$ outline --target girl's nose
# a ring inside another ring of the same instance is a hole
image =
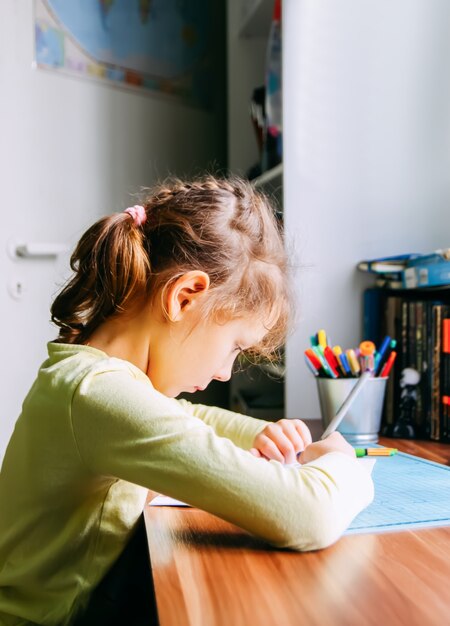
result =
[[[221,382],[225,382],[231,379],[231,373],[230,373],[225,375],[219,374],[214,376],[213,379]]]
[[[232,365],[223,368],[215,375],[213,377],[214,380],[217,380],[223,382],[230,380],[232,371]]]

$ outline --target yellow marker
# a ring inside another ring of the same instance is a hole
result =
[[[346,376],[346,371],[339,357],[342,353],[342,348],[337,345],[332,348],[332,349],[334,356],[335,354],[336,360],[343,375],[344,376]]]
[[[358,375],[360,372],[360,365],[353,349],[347,349],[346,354],[351,371],[354,376]]]
[[[320,346],[324,349],[327,345],[327,341],[326,334],[325,330],[321,329],[320,329],[317,334],[318,344]]]
[[[396,454],[398,450],[394,448],[388,448],[381,447],[377,448],[355,448],[355,453],[357,457],[374,456],[392,456]]]

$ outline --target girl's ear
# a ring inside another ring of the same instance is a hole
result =
[[[199,270],[194,270],[182,275],[170,286],[166,296],[166,309],[170,321],[179,321],[187,310],[197,301],[198,297],[205,293],[208,289],[210,285],[210,279],[208,274]]]

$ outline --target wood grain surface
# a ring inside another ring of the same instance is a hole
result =
[[[324,550],[306,553],[298,553],[274,549],[235,526],[197,509],[146,506],[144,514],[146,525],[160,626],[351,626],[355,625],[410,626],[438,626],[450,624],[450,527],[390,533],[345,536],[334,545]],[[450,465],[450,446],[436,443],[383,439],[380,443]],[[155,495],[149,491],[149,501]]]

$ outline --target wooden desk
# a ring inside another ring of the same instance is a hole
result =
[[[333,546],[317,552],[299,553],[273,549],[235,526],[197,509],[146,506],[145,518],[160,626],[372,626],[442,626],[450,623],[450,527],[393,533],[344,536]],[[387,439],[383,438],[380,443],[450,465],[450,446],[445,444]]]

